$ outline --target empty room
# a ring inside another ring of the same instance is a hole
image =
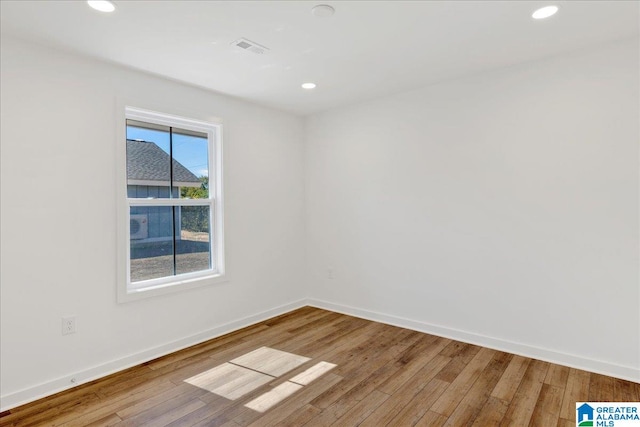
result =
[[[21,426],[515,426],[640,426],[640,2],[636,1],[10,1],[1,0],[0,77],[0,427]]]

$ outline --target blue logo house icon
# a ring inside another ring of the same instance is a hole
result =
[[[577,407],[577,426],[583,427],[590,426],[594,426],[593,422],[594,408],[587,404],[588,403],[583,403],[581,406]]]

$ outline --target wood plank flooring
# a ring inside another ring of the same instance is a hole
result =
[[[0,414],[0,427],[17,426],[216,426],[224,427],[261,426],[536,426],[575,426],[575,401],[640,401],[640,384],[591,373],[310,307],[300,309],[75,388]],[[297,359],[282,352],[287,361],[269,360],[268,370],[272,379],[267,383],[257,382],[254,390],[232,400],[187,382],[191,378],[206,378],[206,372],[232,361],[260,363],[254,356],[264,350],[244,356],[263,347],[302,356]],[[278,366],[297,366],[284,374]]]

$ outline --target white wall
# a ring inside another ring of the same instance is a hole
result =
[[[1,340],[0,367],[2,406],[7,407],[69,385],[70,376],[77,376],[79,382],[189,343],[292,308],[307,294],[303,279],[303,124],[300,118],[185,85],[72,55],[10,40],[3,36],[1,79]],[[116,143],[117,104],[120,98],[140,101],[145,106],[168,106],[165,112],[199,118],[220,117],[224,120],[227,269],[231,276],[230,283],[124,304],[116,304]],[[61,316],[77,315],[77,335],[61,336]]]
[[[306,172],[307,254],[313,299],[317,305],[409,326],[491,346],[640,381],[640,336],[638,170],[640,113],[638,40],[632,40],[449,82],[310,117],[307,122]],[[334,279],[327,278],[327,268],[334,269]]]
[[[82,381],[294,307],[310,295],[313,304],[640,381],[640,305],[638,254],[638,186],[639,97],[638,42],[625,42],[441,84],[308,118],[306,135],[299,118],[170,81],[3,37],[1,79],[1,193],[0,380],[3,409],[68,386],[71,375]],[[166,108],[168,113],[223,118],[225,138],[227,260],[231,283],[124,304],[116,304],[116,113],[120,97]],[[61,336],[60,317],[78,315],[78,334]],[[328,280],[326,268],[333,268],[334,278]],[[306,247],[308,272],[303,272]]]

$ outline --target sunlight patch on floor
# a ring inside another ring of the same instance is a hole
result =
[[[266,347],[262,347],[230,361],[231,363],[251,369],[271,376],[278,377],[310,360],[310,358]]]
[[[322,361],[309,368],[303,372],[293,377],[288,381],[302,385],[306,385],[318,378],[324,374],[337,366],[338,365],[328,362]]]
[[[273,380],[274,377],[264,374],[239,366],[234,365],[230,363],[225,363],[216,367],[185,380],[185,382],[231,400],[239,398],[265,384]]]
[[[290,353],[266,347],[262,347],[184,380],[187,383],[228,399],[233,400],[238,399],[294,369],[308,362],[311,358]],[[262,413],[337,366],[332,363],[321,361],[312,366],[247,403],[243,406]]]
[[[246,407],[262,413],[302,388],[304,386],[287,381],[276,387],[244,405]]]

